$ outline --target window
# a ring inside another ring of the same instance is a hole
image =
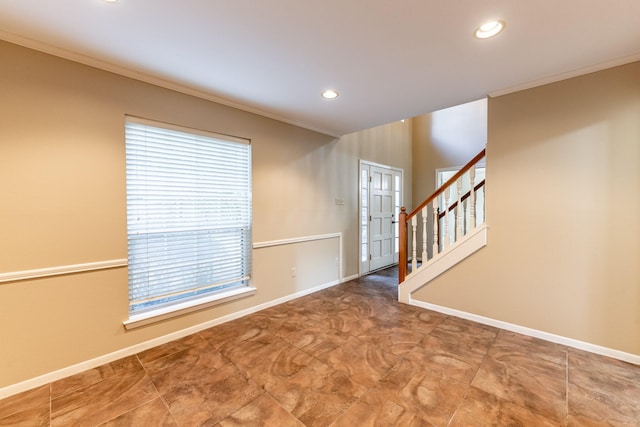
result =
[[[394,172],[394,237],[394,262],[398,262],[399,258],[399,230],[400,210],[402,205],[401,196],[401,177],[398,172]]]
[[[369,197],[368,193],[369,187],[369,167],[367,166],[361,166],[361,172],[360,183],[361,201],[360,205],[361,209],[360,221],[361,231],[361,263],[366,263],[369,261],[368,238],[369,209],[368,204]],[[367,264],[366,271],[369,271]]]
[[[178,307],[191,307],[227,296],[240,293],[249,287],[251,268],[251,145],[247,140],[186,129],[127,117],[126,126],[126,176],[130,320],[141,314],[173,311]]]

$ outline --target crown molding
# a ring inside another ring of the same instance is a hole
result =
[[[533,88],[560,81],[600,71],[634,62],[640,61],[640,51],[630,55],[613,59],[603,62],[561,73],[552,75],[514,86],[494,91],[488,94],[489,97],[497,97]]]
[[[271,112],[221,97],[208,91],[192,87],[188,85],[178,83],[127,67],[68,50],[63,48],[5,31],[0,29],[0,39],[18,45],[44,53],[119,75],[167,89],[202,99],[291,125],[337,138],[343,136],[326,129],[320,128],[298,121],[289,119]]]

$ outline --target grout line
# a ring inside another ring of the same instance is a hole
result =
[[[466,389],[464,394],[457,404],[455,409],[452,414],[447,423],[447,427],[451,424],[464,400],[466,399],[469,393],[470,388],[472,387],[470,382]]]
[[[159,398],[162,403],[171,417],[171,418],[175,423],[178,427],[180,425],[174,415],[169,406],[162,395],[160,394],[159,393]]]
[[[448,427],[453,420],[456,414],[463,402],[467,397],[472,386],[472,384],[479,372],[486,360],[490,357],[489,352],[494,345],[498,337],[502,330],[498,330],[491,343],[488,347],[486,352],[483,357],[476,370],[473,377],[469,382],[465,391],[464,396],[460,400],[447,424]],[[492,395],[492,393],[488,393]]]
[[[179,424],[176,419],[169,406],[158,389],[155,383],[151,377],[145,366],[139,357],[139,353],[135,354],[136,359],[141,366],[146,376],[148,376],[156,392],[157,396],[160,400],[176,425],[180,425]],[[151,400],[145,403],[149,403]],[[137,407],[142,406],[141,404]]]

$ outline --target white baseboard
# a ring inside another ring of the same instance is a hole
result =
[[[123,358],[128,357],[149,349],[187,336],[201,331],[254,313],[307,295],[325,289],[356,279],[360,276],[357,274],[346,277],[289,295],[243,310],[233,313],[184,329],[110,353],[36,377],[14,384],[0,388],[0,400],[50,383]]]
[[[640,365],[640,356],[609,348],[542,331],[470,313],[421,301],[410,299],[408,304],[430,310],[457,317],[505,330],[541,339],[547,341],[578,349],[630,363],[636,365]]]
[[[358,275],[360,274],[356,274],[343,278],[340,282],[340,284],[343,283],[356,279],[362,276]]]

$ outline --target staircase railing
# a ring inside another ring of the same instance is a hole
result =
[[[477,226],[476,194],[480,189],[484,190],[485,180],[475,183],[476,167],[485,156],[485,148],[479,153],[416,208],[411,213],[407,214],[405,206],[401,208],[399,220],[399,283],[404,282],[408,269],[409,233],[411,237],[411,272],[417,271],[418,267],[417,237],[418,225],[421,224],[422,237],[421,244],[421,268],[425,267],[429,261],[447,249],[451,244],[456,242]],[[428,256],[428,230],[433,232],[432,255]],[[463,194],[463,179],[468,174],[469,178],[469,190]],[[455,196],[452,196],[452,191],[455,187]],[[432,212],[431,217],[428,210]]]

